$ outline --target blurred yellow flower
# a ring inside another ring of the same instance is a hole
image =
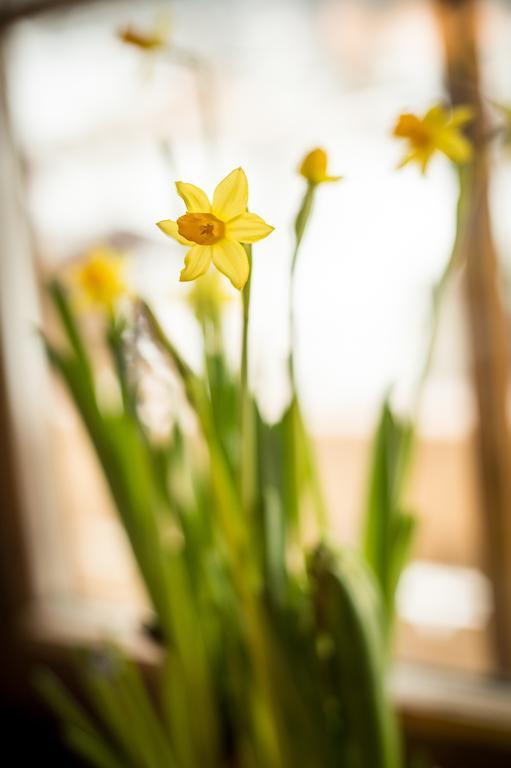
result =
[[[108,246],[97,246],[89,251],[86,259],[77,269],[75,275],[77,283],[84,297],[89,303],[111,311],[120,298],[128,293],[128,287],[125,277],[125,271],[126,261],[123,253]]]
[[[321,148],[316,148],[307,154],[303,160],[298,170],[301,175],[311,184],[319,184],[325,182],[335,182],[340,180],[342,176],[332,176],[327,174],[328,162],[328,154]]]
[[[417,162],[424,173],[431,158],[436,151],[441,152],[456,164],[461,164],[470,160],[472,153],[472,146],[469,140],[462,133],[462,127],[473,119],[473,112],[470,107],[462,106],[449,110],[440,105],[435,105],[422,118],[410,113],[400,114],[393,131],[393,135],[398,138],[405,139],[409,145],[409,153],[404,157],[398,167],[402,167],[411,162]]]
[[[218,318],[223,306],[232,300],[232,296],[225,288],[225,283],[219,276],[217,271],[211,270],[194,282],[193,286],[187,295],[187,300],[194,313],[199,320],[203,321],[209,318],[214,319]]]
[[[120,40],[128,45],[132,45],[144,51],[154,51],[168,45],[170,33],[170,25],[167,18],[162,18],[156,22],[151,30],[143,30],[133,25],[128,25],[120,29],[117,34]]]
[[[219,183],[214,192],[212,204],[208,198],[206,193],[194,185],[182,182],[176,182],[177,191],[186,204],[187,212],[176,221],[166,220],[158,222],[157,226],[165,233],[184,245],[192,246],[185,257],[185,266],[180,275],[180,281],[195,280],[207,271],[211,263],[230,280],[235,289],[242,290],[247,281],[250,269],[247,254],[241,243],[254,243],[268,236],[274,229],[255,214],[247,212],[248,194],[248,182],[243,169],[237,168]]]

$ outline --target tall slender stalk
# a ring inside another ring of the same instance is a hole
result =
[[[309,182],[306,189],[301,205],[295,220],[295,242],[291,261],[289,287],[289,325],[290,339],[288,363],[289,371],[293,394],[296,394],[294,362],[295,334],[295,323],[294,302],[293,298],[296,268],[298,256],[303,237],[313,208],[314,195],[316,184]]]
[[[248,380],[248,351],[252,268],[252,245],[244,245],[249,263],[249,276],[242,295],[242,309],[243,313],[242,326],[241,367],[240,408],[240,430],[241,434],[240,457],[240,494],[242,506],[246,513],[250,514],[253,507],[255,484],[255,461],[253,412]]]
[[[460,266],[460,251],[464,229],[464,224],[470,199],[471,172],[469,167],[457,167],[459,190],[456,211],[456,226],[454,240],[449,258],[439,278],[432,288],[431,305],[430,331],[424,360],[418,381],[415,399],[415,406],[413,410],[417,413],[420,408],[425,385],[430,372],[438,337],[442,312],[448,288],[456,268]]]
[[[310,488],[316,513],[316,520],[320,534],[322,538],[327,528],[327,519],[326,508],[312,444],[306,432],[299,403],[296,381],[294,357],[296,329],[295,322],[294,291],[296,268],[303,237],[312,213],[317,184],[309,181],[306,188],[294,225],[295,235],[295,240],[290,269],[289,286],[289,343],[288,368],[292,394],[292,407],[294,411],[293,415],[297,432],[295,444],[300,446],[304,452],[309,478]]]

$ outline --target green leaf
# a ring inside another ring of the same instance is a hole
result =
[[[412,542],[415,525],[413,516],[401,512],[403,503],[402,499],[411,462],[414,440],[414,431],[411,423],[399,420],[392,412],[387,399],[383,404],[378,425],[373,442],[371,466],[368,481],[368,487],[364,521],[362,546],[365,557],[379,584],[383,597],[388,639],[391,633],[395,610],[395,595],[402,571],[405,566]]]
[[[89,357],[80,332],[67,298],[65,290],[57,280],[52,280],[47,286],[49,294],[55,308],[68,342],[76,357],[83,375],[87,379],[87,383],[92,385],[92,371]]]
[[[346,768],[398,768],[401,764],[400,746],[396,722],[386,690],[386,666],[382,606],[377,586],[362,559],[355,553],[343,551],[336,554],[322,545],[311,556],[309,566],[320,643],[318,650],[323,661],[325,680],[325,708],[330,715],[332,735],[337,735],[339,750],[343,752]]]
[[[39,669],[34,679],[35,686],[50,708],[63,721],[67,742],[98,768],[122,768],[126,765],[125,758],[114,751],[111,745],[90,718],[80,707],[55,675],[47,669]]]

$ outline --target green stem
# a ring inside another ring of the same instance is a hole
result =
[[[136,411],[136,404],[133,389],[130,385],[126,362],[123,337],[124,325],[123,321],[117,318],[112,308],[108,315],[106,334],[106,338],[110,349],[118,380],[123,407],[125,412],[130,415],[134,415]]]
[[[419,411],[425,385],[430,372],[436,346],[443,306],[452,275],[459,266],[459,253],[461,240],[463,235],[464,223],[470,188],[470,169],[465,167],[458,167],[459,188],[456,212],[456,228],[454,240],[450,256],[439,279],[432,288],[431,305],[431,329],[424,362],[417,386],[415,401],[415,413]]]
[[[289,293],[289,320],[290,342],[288,362],[289,373],[293,394],[296,395],[295,369],[294,364],[295,332],[295,324],[294,303],[293,298],[296,266],[301,244],[313,207],[314,196],[316,185],[309,182],[306,189],[301,205],[295,220],[295,241],[290,270]]]
[[[317,185],[312,182],[308,182],[301,205],[295,220],[295,242],[291,262],[289,286],[289,325],[290,343],[288,361],[288,367],[293,401],[296,408],[295,418],[296,438],[304,452],[308,471],[310,486],[320,534],[324,536],[327,526],[326,506],[324,500],[313,448],[310,438],[306,432],[300,408],[296,384],[294,359],[295,339],[294,287],[297,262],[304,234],[312,213],[315,193]]]
[[[243,309],[241,364],[240,413],[241,452],[240,465],[240,496],[243,510],[249,514],[252,510],[254,497],[255,481],[254,427],[252,405],[248,382],[248,340],[250,308],[252,268],[252,245],[244,245],[249,263],[249,276],[242,295]]]

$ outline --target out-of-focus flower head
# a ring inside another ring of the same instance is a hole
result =
[[[165,233],[184,245],[191,246],[185,257],[185,266],[180,275],[180,281],[192,281],[206,273],[211,263],[228,278],[235,288],[242,290],[248,279],[250,268],[247,254],[242,244],[254,243],[268,236],[274,229],[256,214],[247,212],[248,196],[248,182],[243,170],[239,168],[233,171],[216,186],[211,204],[204,190],[188,183],[176,182],[177,192],[186,204],[187,212],[176,221],[166,220],[158,222],[157,226]]]
[[[219,275],[217,271],[211,269],[204,275],[195,281],[187,296],[187,301],[198,320],[202,322],[209,319],[217,320],[224,306],[232,300],[232,295],[226,290],[225,283]]]
[[[100,245],[91,249],[86,255],[85,259],[74,271],[75,281],[82,297],[86,303],[110,312],[114,309],[119,300],[129,292],[126,276],[126,257],[124,253],[106,245]]]
[[[432,156],[437,152],[441,152],[455,164],[463,164],[471,159],[473,150],[470,141],[463,135],[462,128],[473,119],[473,110],[467,106],[462,106],[451,109],[446,109],[441,105],[435,105],[427,111],[423,118],[411,113],[404,113],[400,115],[393,130],[393,135],[408,142],[409,150],[399,165],[400,168],[412,162],[417,162],[424,174]]]
[[[328,156],[325,150],[321,148],[316,148],[308,153],[304,158],[301,163],[298,170],[301,175],[311,184],[315,185],[326,182],[335,182],[341,180],[342,176],[333,176],[328,174]]]
[[[170,37],[171,26],[169,17],[161,17],[155,21],[152,29],[142,29],[134,25],[129,24],[119,29],[117,34],[120,40],[125,43],[133,46],[143,51],[150,52],[158,50],[168,46]]]

